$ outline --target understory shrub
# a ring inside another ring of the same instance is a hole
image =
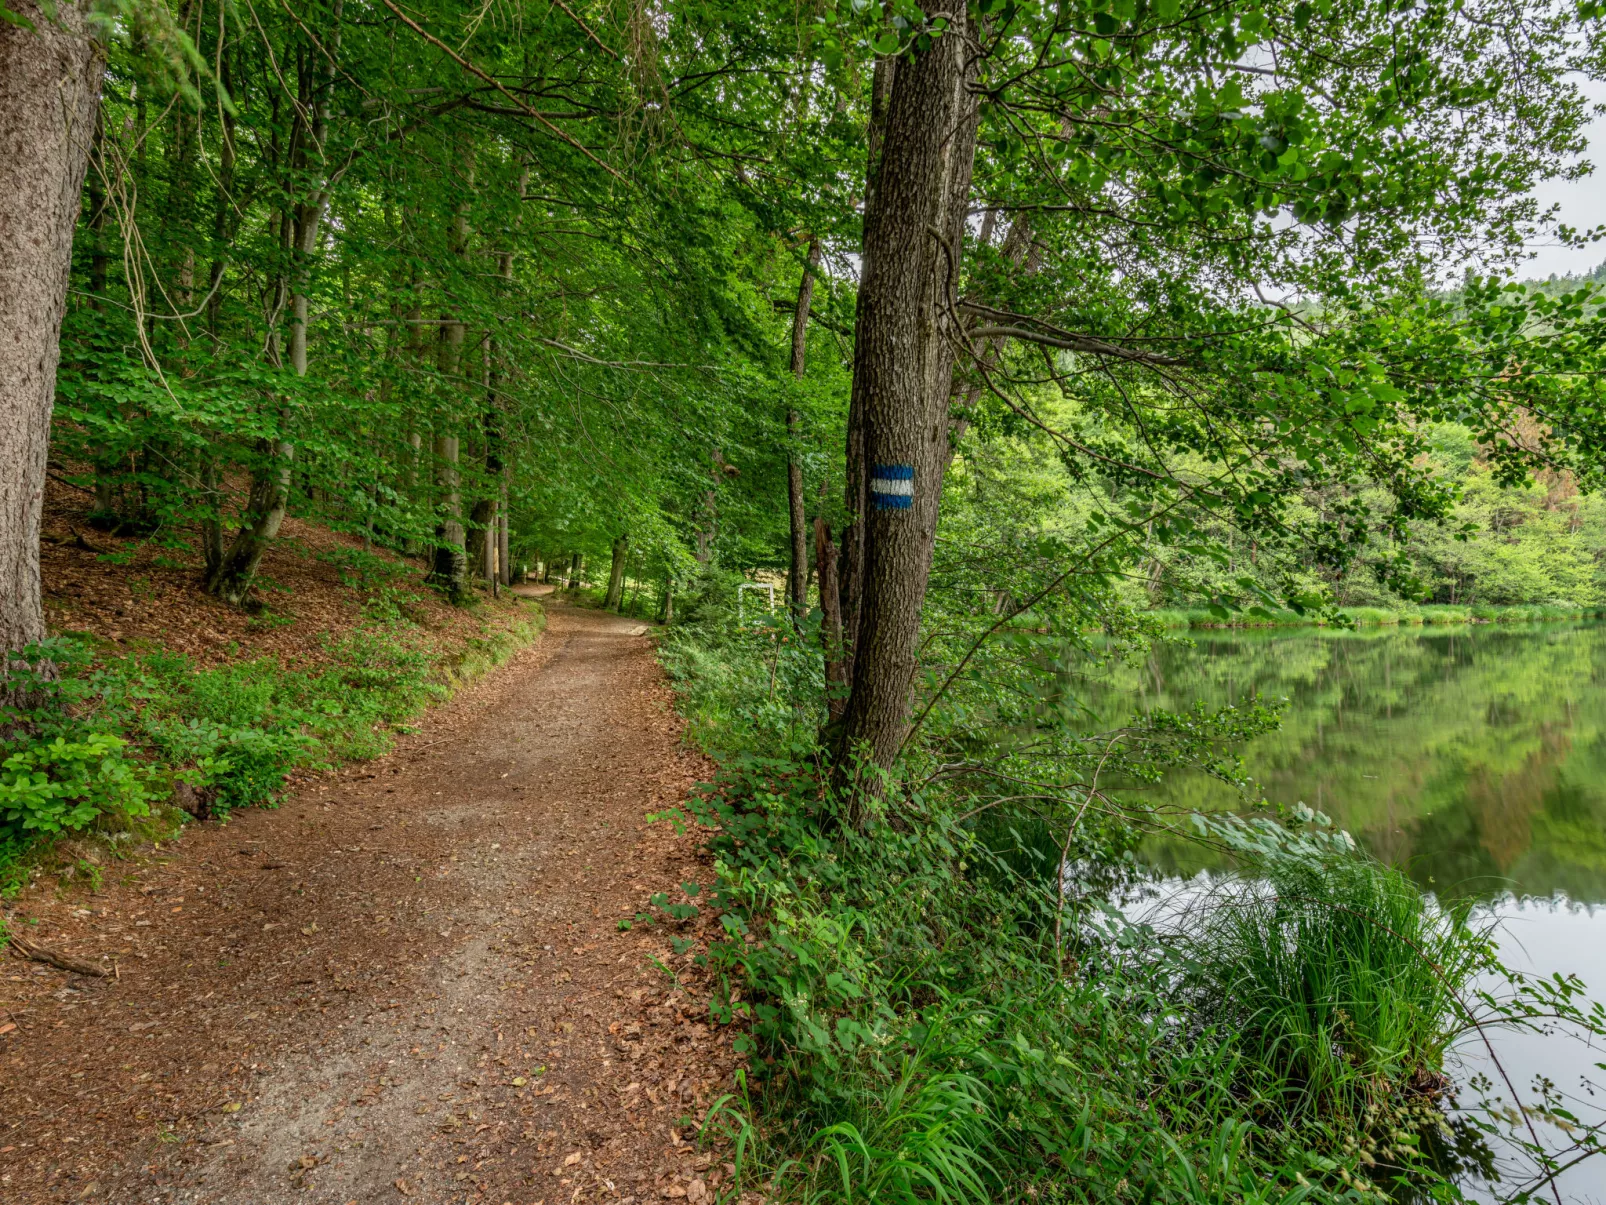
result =
[[[711,828],[717,878],[711,898],[727,937],[705,953],[726,986],[710,1005],[715,1021],[746,1025],[736,1043],[753,1053],[749,1090],[720,1103],[704,1124],[734,1138],[745,1180],[779,1201],[1154,1203],[1260,1205],[1388,1199],[1463,1201],[1449,1174],[1464,1161],[1489,1158],[1478,1126],[1445,1129],[1443,1051],[1470,1021],[1462,999],[1473,972],[1493,967],[1486,936],[1303,812],[1250,825],[1200,819],[1200,835],[1255,869],[1166,929],[1127,915],[1111,902],[1144,875],[1131,856],[1145,812],[1101,790],[1055,798],[1017,774],[1000,795],[980,796],[953,769],[1020,730],[945,727],[940,757],[913,750],[885,799],[851,823],[819,739],[825,711],[816,631],[739,616],[710,589],[659,646],[693,736],[722,766],[692,809]],[[1163,764],[1206,764],[1207,732],[1255,731],[1253,716],[1227,721],[1196,711],[1152,719],[1120,773],[1135,779]],[[1567,986],[1503,1014],[1517,1022],[1568,1011]],[[1094,780],[1114,755],[1112,737],[1091,741]],[[1045,739],[1034,734],[1024,745],[1041,778]]]
[[[134,817],[148,813],[145,770],[126,756],[127,741],[105,732],[90,732],[81,740],[70,741],[62,737],[30,744],[6,757],[0,771],[0,824],[18,833],[52,834],[83,829],[102,813]]]
[[[194,814],[214,817],[271,800],[292,771],[378,756],[388,748],[397,730],[425,706],[449,695],[452,683],[498,664],[541,629],[538,617],[470,641],[462,652],[446,656],[434,652],[422,633],[386,595],[385,615],[337,637],[326,637],[321,656],[300,667],[262,658],[202,668],[180,653],[159,650],[99,659],[86,640],[58,637],[22,653],[29,667],[12,672],[13,704],[0,713],[0,843],[12,863],[36,837],[121,824],[148,813],[153,803],[171,798]]]

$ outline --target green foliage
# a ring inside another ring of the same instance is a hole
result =
[[[1402,874],[1358,854],[1316,856],[1269,821],[1251,827],[1230,817],[1210,827],[1233,848],[1252,851],[1255,880],[1231,879],[1174,924],[1190,941],[1182,991],[1197,1017],[1229,1034],[1255,1075],[1256,1087],[1290,1116],[1330,1119],[1357,1129],[1403,1085],[1437,1088],[1447,1041],[1457,1033],[1474,974],[1492,965],[1487,935],[1467,929],[1468,903],[1445,912]]]
[[[845,823],[813,742],[820,683],[811,646],[779,643],[787,628],[736,622],[715,583],[699,603],[698,621],[672,631],[660,647],[696,738],[722,756],[722,773],[699,804],[699,817],[717,826],[715,903],[728,936],[709,956],[743,1000],[715,997],[714,1018],[747,1021],[764,1086],[761,1105],[727,1106],[708,1124],[730,1126],[779,1191],[811,1200],[983,1201],[1029,1191],[1052,1201],[1278,1202],[1343,1200],[1381,1152],[1371,1133],[1437,1131],[1437,1113],[1415,1103],[1418,1083],[1434,1083],[1444,1048],[1462,1024],[1452,998],[1485,950],[1477,936],[1438,911],[1406,880],[1317,835],[1274,841],[1258,829],[1236,843],[1281,886],[1247,911],[1234,896],[1194,915],[1185,946],[1164,946],[1100,902],[1133,872],[1126,851],[1145,812],[1128,804],[1119,823],[1096,822],[1075,797],[995,798],[943,777],[904,780],[900,822],[874,813],[864,829]],[[1392,1164],[1449,1193],[1420,1137],[1388,1142]],[[1148,758],[1209,762],[1208,745],[1170,746],[1174,733],[1155,722]]]
[[[454,681],[471,678],[498,664],[540,630],[539,620],[468,641],[464,650],[449,660],[436,656],[410,622],[373,622],[328,641],[314,668],[298,668],[267,658],[200,668],[181,654],[160,651],[99,660],[84,641],[57,639],[23,653],[32,665],[54,664],[56,675],[31,673],[27,709],[12,708],[0,750],[0,842],[22,847],[27,837],[119,823],[147,814],[151,803],[167,799],[181,781],[210,817],[273,800],[291,771],[372,758],[387,751],[395,733],[426,706],[447,696]]]
[[[53,741],[30,744],[7,756],[0,766],[0,838],[31,834],[43,835],[84,829],[101,815],[132,817],[149,813],[143,768],[124,754],[128,742],[106,732],[91,732],[77,742],[57,736]]]

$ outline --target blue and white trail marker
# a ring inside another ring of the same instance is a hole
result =
[[[870,490],[872,502],[876,509],[908,509],[912,507],[914,491],[914,469],[912,465],[878,465],[873,467],[870,483]]]

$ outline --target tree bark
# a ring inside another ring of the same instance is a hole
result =
[[[497,570],[499,583],[505,587],[511,583],[510,566],[510,520],[508,510],[508,490],[505,470],[499,485],[499,495],[497,537]]]
[[[51,417],[73,239],[98,107],[102,60],[77,3],[60,4],[52,21],[33,0],[6,0],[12,10],[33,23],[34,30],[0,21],[0,329],[6,333],[0,340],[0,678],[5,677],[8,654],[45,638],[39,559],[40,529]]]
[[[660,621],[666,625],[673,623],[674,606],[673,601],[674,581],[672,573],[666,570],[664,581],[659,617]]]
[[[695,559],[709,569],[715,564],[718,526],[718,485],[723,472],[724,464],[721,449],[715,448],[711,454],[710,484],[704,495],[704,513],[707,526],[694,532],[696,543],[694,553]]]
[[[856,389],[850,397],[845,444],[844,506],[848,517],[841,534],[838,576],[842,629],[841,652],[843,672],[850,676],[857,636],[863,578],[864,518],[868,503],[868,475],[865,467],[862,398]],[[869,220],[875,210],[889,108],[898,70],[898,58],[883,55],[875,61],[872,83],[870,112],[867,127],[867,145],[864,232],[861,245],[861,281],[869,278],[874,250],[870,240]],[[866,300],[861,287],[856,312],[856,326]]]
[[[459,601],[466,593],[466,574],[467,564],[459,482],[459,438],[449,435],[437,435],[433,442],[440,506],[430,582],[446,592],[453,601]]]
[[[493,580],[495,507],[493,499],[481,498],[475,501],[470,512],[465,541],[467,563],[475,576],[488,584]]]
[[[333,180],[325,174],[308,197],[297,205],[295,211],[295,243],[292,262],[292,275],[290,362],[296,377],[305,376],[307,368],[307,329],[310,316],[309,290],[312,258],[317,246],[321,224],[331,198]],[[335,68],[333,56],[339,54],[343,0],[332,0],[333,29],[329,35],[327,54],[320,58],[321,68],[309,139],[312,153],[326,158]]]
[[[832,541],[830,529],[823,517],[815,517],[814,528],[820,603],[823,619],[820,633],[824,660],[829,721],[834,724],[841,720],[845,711],[848,691],[848,674],[843,645],[843,624],[838,573],[838,552]]]
[[[943,329],[949,320],[943,302],[955,289],[974,151],[976,99],[969,93],[965,18],[962,10],[928,52],[899,65],[890,98],[873,205],[867,217],[864,264],[857,317],[853,402],[861,419],[869,504],[863,515],[862,583],[854,641],[851,692],[843,719],[840,753],[858,755],[884,770],[893,766],[906,733],[909,697],[915,669],[920,615],[928,580],[948,445],[946,412],[953,364]]]
[[[243,605],[264,554],[277,536],[287,512],[296,449],[289,438],[290,412],[287,406],[281,410],[278,434],[261,444],[242,525],[215,570],[207,575],[206,590],[234,606]],[[289,258],[288,277],[281,276],[278,287],[281,300],[287,292],[291,314],[289,365],[296,378],[304,377],[308,369],[307,329],[310,316],[309,290],[312,258],[333,188],[333,180],[325,174],[306,198],[297,201],[283,217],[282,235],[288,239]],[[334,72],[333,62],[326,62],[312,88],[315,94],[310,126],[298,153],[304,155],[309,144],[322,156],[327,143]],[[343,0],[334,0],[331,49],[338,49]],[[279,364],[277,330],[271,333],[269,359]],[[275,304],[274,320],[278,317],[282,301]],[[305,161],[294,165],[305,170]]]
[[[251,488],[241,526],[215,571],[207,578],[206,589],[232,606],[243,605],[263,557],[277,536],[286,515],[294,460],[294,444],[281,433],[279,438],[261,441],[258,450],[261,461],[253,471]],[[288,424],[289,414],[283,414],[280,423]]]
[[[807,612],[807,527],[802,469],[800,461],[801,417],[796,407],[789,407],[787,414],[788,449],[787,464],[789,520],[790,524],[790,563],[787,587],[789,604],[795,623],[800,623]],[[806,264],[799,286],[792,331],[791,369],[794,379],[801,380],[806,372],[807,331],[815,274],[822,256],[819,238],[812,238],[809,245]]]
[[[613,543],[609,582],[603,608],[609,610],[619,610],[622,597],[623,586],[629,542],[628,535],[620,534]]]

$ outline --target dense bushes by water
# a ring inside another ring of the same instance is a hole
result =
[[[847,825],[815,744],[822,688],[812,638],[782,627],[742,624],[707,600],[662,646],[694,738],[722,759],[721,777],[701,802],[701,818],[717,826],[718,903],[730,941],[710,952],[745,1002],[716,1004],[716,1016],[749,1018],[756,1083],[709,1122],[737,1131],[749,1174],[785,1198],[973,1202],[1030,1197],[1069,1202],[1293,1202],[1372,1199],[1391,1180],[1455,1201],[1439,1110],[1442,1052],[1467,1021],[1458,1000],[1489,953],[1483,937],[1338,836],[1297,823],[1208,824],[1200,839],[1229,844],[1268,876],[1263,887],[1229,893],[1168,934],[1134,923],[1105,904],[1106,889],[1130,877],[1131,824],[1110,823],[1076,800],[1024,796],[983,807],[940,773],[902,779],[896,804],[876,811],[862,829]]]

